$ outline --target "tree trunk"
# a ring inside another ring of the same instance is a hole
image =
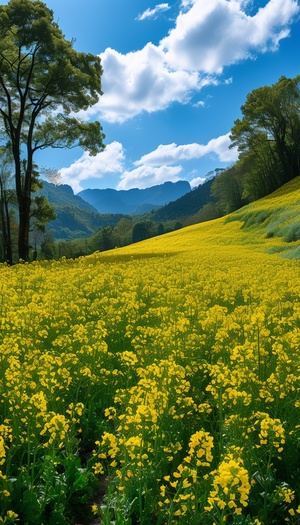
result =
[[[30,210],[31,200],[29,195],[29,197],[24,194],[18,199],[19,213],[19,222],[18,245],[18,255],[20,260],[27,262],[29,261],[29,226]]]
[[[19,218],[18,245],[18,256],[20,261],[29,262],[29,238],[30,220],[31,198],[32,167],[32,155],[28,155],[26,166],[25,175],[22,174],[22,168],[19,153],[19,149],[17,146],[14,152],[15,166],[16,172],[15,170],[16,191],[17,195]]]
[[[2,232],[3,256],[4,260],[6,257],[7,235],[7,226],[5,217],[4,198],[4,194],[2,181],[0,178],[0,197],[1,217],[1,223],[2,229],[1,227]]]
[[[6,225],[7,227],[7,233],[6,254],[6,259],[9,265],[12,265],[13,263],[12,249],[11,230],[10,218],[8,206],[8,201],[5,194],[4,206],[5,206]]]
[[[7,195],[5,189],[4,189],[2,180],[0,178],[0,194],[1,216],[2,231],[3,243],[3,255],[5,260],[9,265],[13,264],[12,256],[12,252],[11,233],[10,220]]]

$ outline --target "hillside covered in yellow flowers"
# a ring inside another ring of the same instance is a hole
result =
[[[1,346],[0,465],[0,523],[35,525],[100,524],[133,525],[209,525],[227,523],[238,525],[270,525],[300,522],[300,261],[300,177],[272,194],[221,219],[192,226],[129,246],[73,260],[48,261],[0,267],[1,287],[0,342]]]

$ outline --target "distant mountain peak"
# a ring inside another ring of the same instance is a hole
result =
[[[162,184],[143,189],[134,188],[127,190],[117,190],[109,188],[105,189],[88,189],[80,191],[77,195],[87,202],[101,213],[139,214],[140,210],[146,206],[147,210],[155,209],[159,206],[163,206],[168,203],[176,200],[192,190],[189,181],[180,181],[174,182],[168,181]]]

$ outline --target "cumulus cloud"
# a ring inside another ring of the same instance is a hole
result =
[[[96,105],[86,111],[82,111],[80,116],[85,119],[94,118],[110,122],[123,122],[143,112],[149,113],[164,109],[175,102],[188,103],[204,86],[220,83],[219,77],[225,67],[243,60],[254,58],[260,53],[277,50],[280,40],[289,36],[290,26],[300,9],[297,0],[268,0],[263,7],[256,9],[253,0],[182,0],[180,12],[169,34],[156,45],[149,42],[142,49],[125,54],[120,53],[114,49],[108,48],[100,55],[104,72],[102,78],[102,87],[104,94]],[[171,144],[161,145],[155,150],[143,156],[134,163],[136,169],[124,172],[125,161],[122,145],[116,142],[107,146],[106,150],[95,157],[91,157],[86,153],[69,167],[61,170],[63,181],[69,183],[77,192],[81,189],[80,182],[91,177],[100,177],[105,173],[113,173],[122,174],[117,189],[127,189],[133,187],[143,188],[170,180],[176,181],[182,170],[181,163],[208,155],[223,162],[234,162],[237,158],[237,151],[229,148],[230,140],[228,134],[211,140],[206,144],[195,143],[183,145]],[[153,9],[147,10],[138,17],[141,21],[167,9],[168,4],[159,4]],[[193,98],[194,105],[203,105],[205,101],[199,100],[197,104]],[[231,83],[233,78],[228,78],[224,83]]]
[[[137,20],[141,21],[146,19],[149,18],[154,18],[159,14],[170,9],[170,6],[167,4],[169,3],[163,3],[155,6],[155,8],[151,9],[149,8],[139,15],[138,14]]]
[[[161,184],[168,181],[176,182],[180,179],[179,175],[182,170],[182,166],[172,166],[174,167],[166,166],[153,167],[151,166],[142,166],[130,171],[126,171],[123,173],[117,186],[117,190],[127,190],[131,188],[138,188],[142,189]]]
[[[185,102],[190,91],[200,88],[201,82],[197,73],[183,70],[172,70],[165,65],[163,50],[149,42],[143,49],[135,52],[130,52],[124,55],[110,48],[106,49],[101,58],[104,73],[102,79],[102,86],[104,94],[96,105],[91,108],[86,112],[87,117],[101,113],[101,119],[111,122],[122,122],[144,111],[151,112],[165,108],[173,101]]]
[[[176,25],[160,43],[165,53],[165,58],[169,65],[174,68],[218,74],[222,73],[224,67],[250,57],[254,54],[276,49],[280,40],[289,34],[288,26],[299,11],[298,1],[294,0],[270,0],[265,7],[260,8],[253,16],[247,15],[244,9],[245,2],[233,0],[194,0],[187,11],[180,13],[176,21]]]
[[[195,178],[190,181],[190,185],[192,189],[198,187],[198,186],[203,184],[206,180],[206,179],[201,177],[197,177]]]
[[[184,145],[177,145],[174,143],[166,145],[159,145],[157,149],[147,154],[142,156],[139,160],[134,163],[138,166],[144,165],[151,166],[169,165],[174,164],[182,161],[186,161],[200,158],[207,155],[214,155],[219,160],[225,162],[233,162],[237,160],[238,154],[236,148],[228,149],[231,143],[230,138],[230,133],[211,139],[206,145],[195,143]]]
[[[164,109],[174,102],[187,103],[195,92],[200,91],[203,86],[217,82],[216,77],[223,72],[224,67],[249,58],[253,58],[259,53],[276,50],[281,39],[289,36],[289,27],[299,10],[298,0],[269,0],[265,6],[260,8],[251,16],[246,11],[249,0],[182,0],[182,10],[178,16],[174,27],[164,39],[157,45],[150,43],[140,50],[124,54],[108,47],[100,56],[104,71],[102,79],[103,95],[95,106],[86,113],[86,118],[97,115],[102,119],[111,122],[122,122],[144,111],[151,112]],[[158,4],[149,14],[159,7],[169,4]]]
[[[62,168],[60,171],[61,178],[63,183],[68,184],[72,187],[75,193],[80,191],[83,189],[80,184],[84,180],[92,178],[102,179],[103,175],[108,173],[117,174],[122,172],[124,168],[123,165],[125,157],[123,147],[119,142],[114,142],[106,146],[106,148],[95,156],[91,156],[85,151],[83,155],[67,168]]]
[[[67,168],[61,168],[60,173],[62,182],[71,186],[76,193],[82,190],[81,182],[88,179],[100,179],[109,174],[116,174],[119,179],[117,190],[127,190],[134,187],[142,189],[170,181],[175,182],[180,180],[184,162],[202,157],[206,155],[210,155],[223,162],[234,162],[238,156],[236,148],[229,149],[230,140],[229,133],[211,140],[205,145],[195,143],[184,145],[169,144],[160,146],[155,150],[143,156],[133,164],[137,167],[132,170],[125,170],[126,159],[122,144],[116,141],[107,145],[104,151],[92,157],[86,152]],[[200,185],[205,179],[195,178],[190,182],[192,186]]]

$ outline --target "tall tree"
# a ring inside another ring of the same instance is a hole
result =
[[[53,13],[41,0],[10,0],[7,5],[0,5],[0,116],[2,129],[9,141],[14,163],[14,174],[19,216],[19,229],[18,248],[19,258],[27,262],[29,255],[29,234],[31,207],[31,197],[34,174],[34,153],[48,147],[56,148],[80,146],[94,155],[104,148],[103,142],[104,136],[99,122],[83,122],[76,114],[97,102],[101,94],[101,78],[102,70],[99,57],[89,54],[77,52],[73,47],[73,42],[66,40],[60,29],[53,19]]]
[[[262,87],[254,90],[247,95],[246,102],[241,108],[243,118],[236,120],[231,131],[232,146],[238,146],[240,157],[252,155],[252,160],[257,160],[253,166],[256,171],[256,177],[259,169],[261,176],[261,185],[269,192],[300,174],[300,75],[291,79],[283,76],[274,85]]]
[[[1,161],[0,168],[0,226],[2,250],[2,259],[11,265],[13,261],[12,233],[11,229],[11,225],[13,212],[10,205],[15,203],[15,193],[11,186],[12,181],[11,176],[12,160],[6,148],[0,146],[0,157]]]
[[[221,173],[213,180],[211,188],[211,195],[217,199],[217,205],[221,212],[227,214],[232,212],[244,205],[246,203],[243,197],[244,186],[243,177],[240,168],[241,163],[237,163]]]

